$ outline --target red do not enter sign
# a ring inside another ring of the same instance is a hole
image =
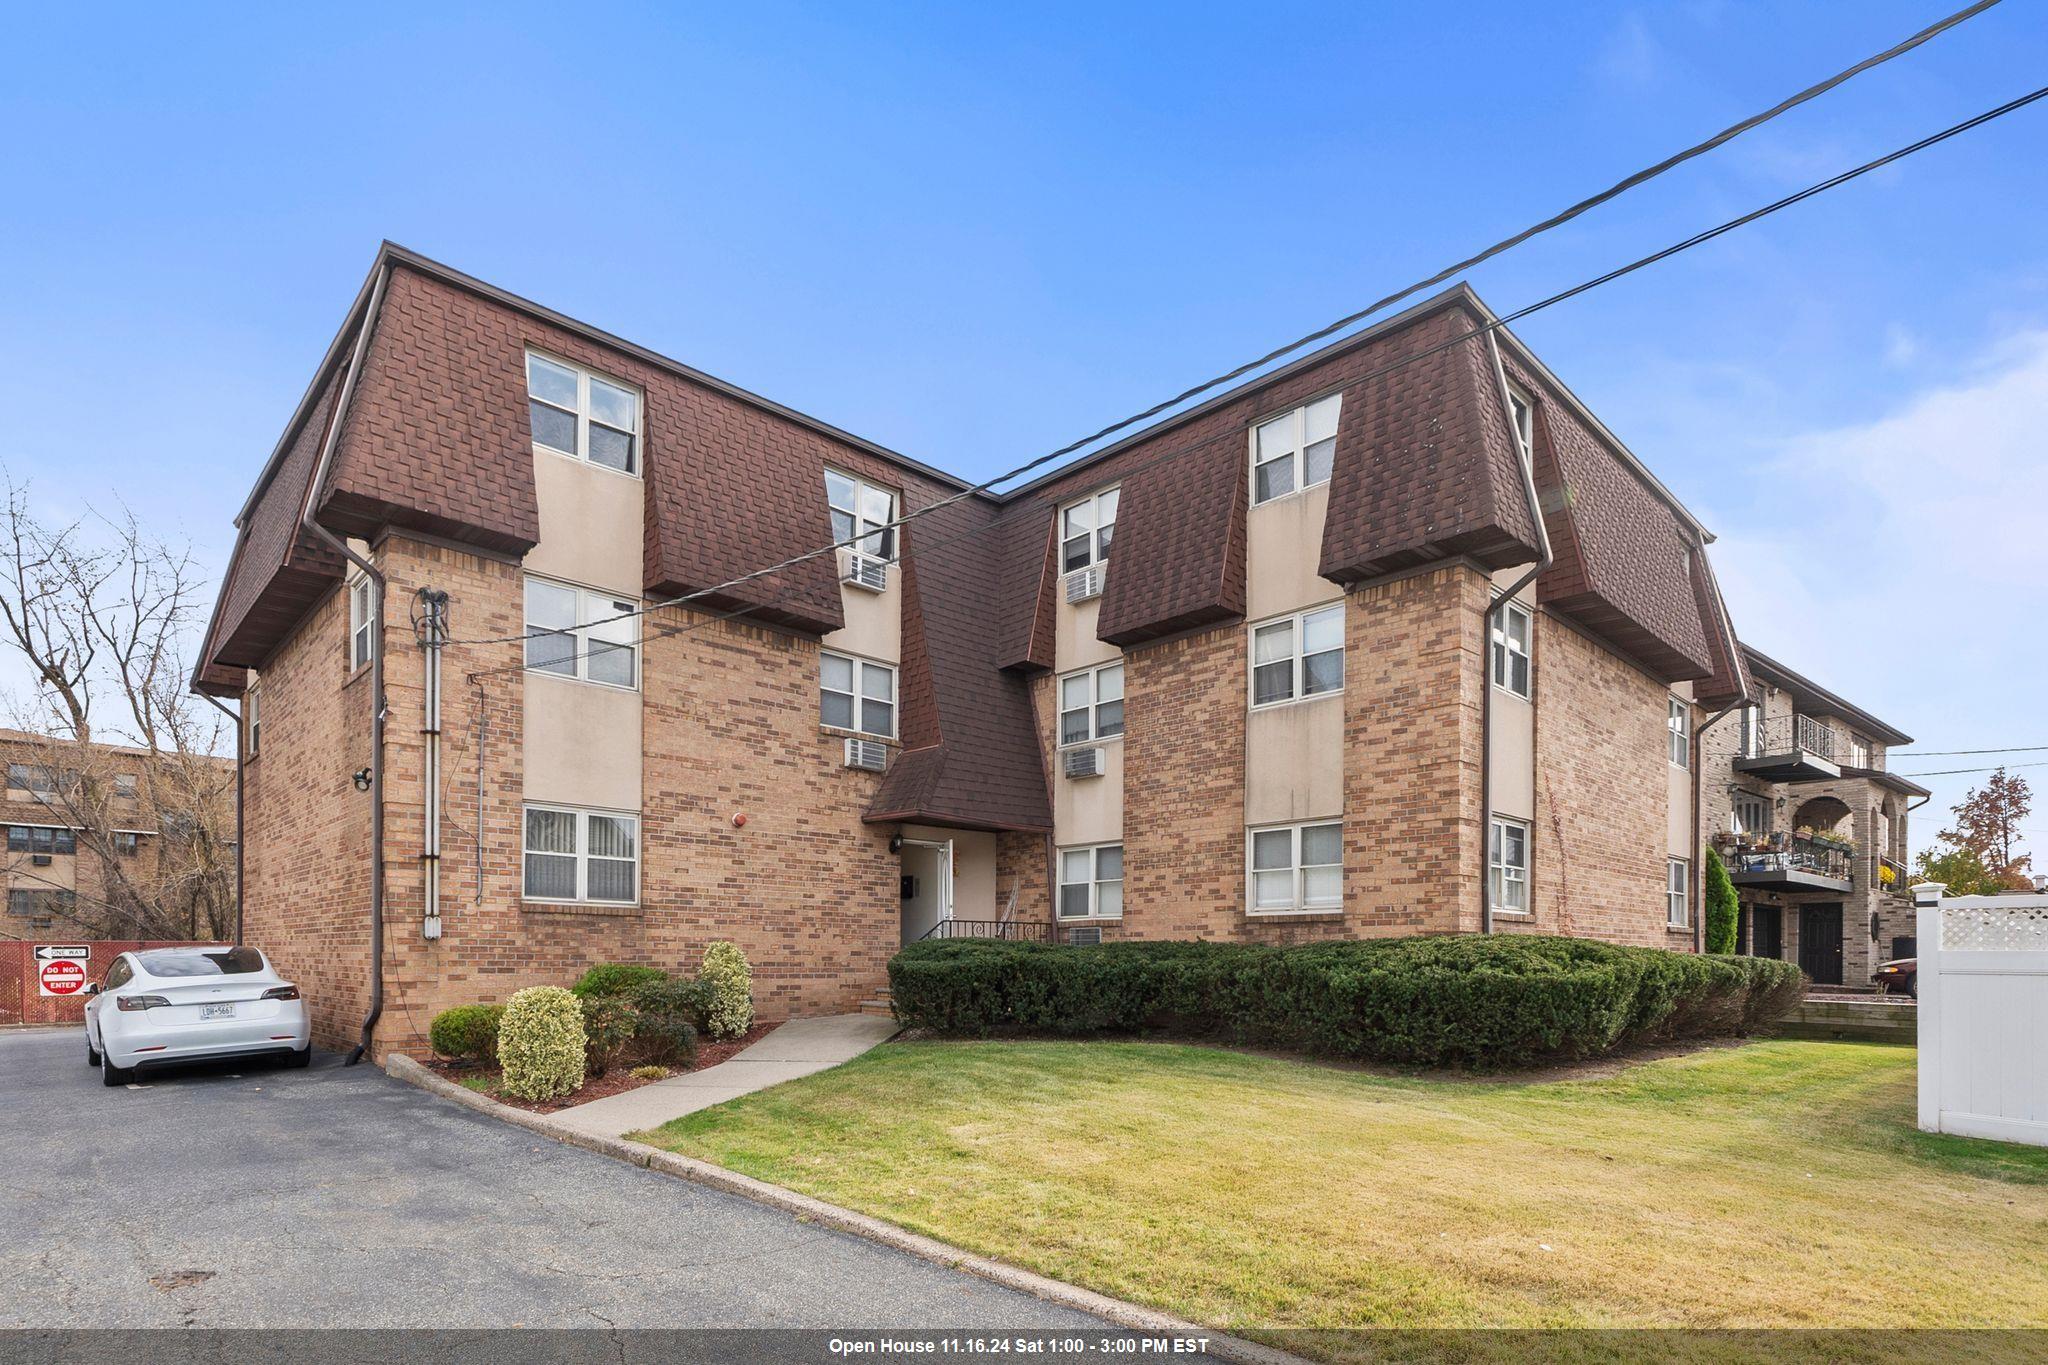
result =
[[[69,996],[78,994],[83,991],[86,981],[86,973],[83,963],[71,960],[58,960],[41,963],[39,975],[39,986],[42,994],[48,996]]]

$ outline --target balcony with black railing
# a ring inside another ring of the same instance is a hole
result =
[[[1856,850],[1847,841],[1820,836],[1810,837],[1779,834],[1760,839],[1740,835],[1731,846],[1720,849],[1732,881],[1738,886],[1785,892],[1822,891],[1848,892],[1852,886]]]
[[[1744,751],[1733,760],[1735,769],[1770,781],[1786,783],[1827,780],[1841,777],[1847,746],[1840,742],[1834,729],[1816,718],[1804,715],[1787,715],[1758,720],[1744,733]]]

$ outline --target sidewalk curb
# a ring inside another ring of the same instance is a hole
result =
[[[597,1136],[574,1129],[549,1116],[506,1105],[440,1077],[406,1055],[392,1053],[384,1068],[391,1077],[550,1139],[731,1194],[790,1213],[802,1221],[834,1228],[947,1268],[959,1270],[1055,1304],[1098,1316],[1119,1326],[1147,1332],[1208,1339],[1208,1355],[1238,1365],[1307,1365],[1301,1357],[955,1248],[887,1222],[701,1161],[620,1139]]]

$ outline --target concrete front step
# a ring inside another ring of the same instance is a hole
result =
[[[1917,1004],[1908,997],[1874,995],[1858,998],[1852,996],[1820,998],[1810,995],[1778,1028],[1779,1036],[1914,1044],[1917,1039]]]

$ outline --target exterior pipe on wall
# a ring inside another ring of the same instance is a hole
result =
[[[246,737],[241,713],[231,709],[210,693],[197,693],[234,721],[236,732],[236,769],[235,830],[236,890],[234,944],[241,947],[244,937],[245,853],[244,833]]]
[[[389,275],[388,266],[380,269],[357,333],[350,359],[309,486],[300,521],[305,530],[361,569],[371,587],[371,701],[372,709],[370,782],[371,819],[370,1000],[358,1042],[346,1058],[345,1065],[355,1065],[367,1054],[383,1005],[384,844],[384,742],[387,707],[384,683],[384,612],[387,581],[375,564],[317,521],[317,511]]]
[[[1517,450],[1517,461],[1539,548],[1538,562],[1506,589],[1494,596],[1482,618],[1482,637],[1479,650],[1482,688],[1480,786],[1481,933],[1493,933],[1493,908],[1491,875],[1492,769],[1491,739],[1493,714],[1491,669],[1492,639],[1496,621],[1504,606],[1552,565],[1553,553],[1534,482],[1533,465],[1533,413],[1530,451],[1522,452],[1506,375],[1494,329],[1485,334],[1504,419]]]
[[[448,592],[421,587],[416,598],[426,613],[416,621],[424,660],[423,773],[423,845],[421,854],[423,893],[422,936],[429,940],[439,939],[442,933],[440,839],[441,811],[442,655],[448,636]]]

